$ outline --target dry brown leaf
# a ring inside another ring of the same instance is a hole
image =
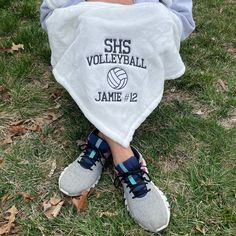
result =
[[[20,49],[24,50],[24,45],[22,44],[16,44],[12,43],[11,51],[13,52],[14,51],[18,51]]]
[[[49,219],[53,219],[53,218],[57,217],[60,212],[61,209],[64,203],[64,201],[60,199],[52,198],[51,197],[50,201],[47,200],[43,202],[44,213],[47,218]]]
[[[41,134],[40,139],[41,144],[45,144],[46,140],[46,138],[42,135]]]
[[[5,195],[1,197],[1,203],[4,204],[6,203],[4,202],[6,202],[12,198],[13,197],[9,194],[5,194]]]
[[[100,198],[101,194],[101,192],[96,191],[95,194],[96,194],[96,198]]]
[[[4,168],[3,167],[5,163],[5,159],[1,157],[0,158],[0,168]]]
[[[46,83],[42,88],[44,89],[48,89],[49,87],[49,83]]]
[[[56,102],[61,98],[60,94],[62,93],[56,91],[56,92],[51,93],[50,98],[53,99],[54,102]]]
[[[22,120],[11,122],[8,128],[9,133],[11,134],[11,138],[15,136],[19,136],[23,135],[28,131],[37,132],[37,133],[41,132],[45,124],[46,125],[50,124],[58,119],[63,115],[59,113],[48,112],[42,115],[44,116],[33,119]],[[5,143],[11,143],[12,141],[8,136],[6,140],[5,139]]]
[[[28,119],[24,121],[24,125],[27,130],[34,132],[41,132],[43,127],[43,120],[39,119],[41,120],[34,119],[36,120],[32,119]]]
[[[2,141],[2,143],[5,144],[3,145],[10,144],[13,142],[12,137],[13,136],[9,136],[5,137]]]
[[[197,225],[195,228],[196,230],[204,235],[206,234],[206,230],[204,226],[201,225]]]
[[[12,43],[12,46],[9,48],[0,48],[0,52],[4,52],[13,53],[16,51],[19,51],[20,49],[24,50],[24,45],[22,44],[16,44]]]
[[[12,52],[11,49],[12,48],[0,48],[0,52],[9,52],[7,53]]]
[[[51,199],[50,197],[50,204],[54,206],[58,205],[62,200],[62,199],[56,197],[52,197]]]
[[[199,110],[195,111],[192,112],[197,115],[202,116],[205,114],[200,108]]]
[[[8,223],[6,224],[0,225],[0,235],[11,233],[10,232],[12,226],[13,225]]]
[[[105,211],[107,212],[103,212],[99,213],[100,218],[101,217],[106,216],[109,217],[116,216],[119,214],[116,212],[111,212]]]
[[[14,206],[11,207],[6,213],[10,214],[4,218],[8,221],[8,222],[0,226],[0,235],[7,234],[9,234],[11,231],[13,229],[16,216],[18,214],[18,210],[17,209],[14,204]]]
[[[6,92],[6,88],[4,86],[0,86],[0,93],[2,93]]]
[[[89,193],[89,191],[85,191],[87,192],[82,192],[82,194],[80,196],[76,197],[72,197],[72,202],[76,208],[78,212],[78,213],[82,211],[85,211],[87,208],[87,201]]]
[[[20,226],[19,225],[17,226],[14,225],[14,226],[11,231],[10,235],[13,236],[20,236],[21,235],[20,232]]]
[[[59,109],[61,106],[62,105],[58,103],[55,107],[55,109]]]
[[[19,193],[23,198],[25,202],[29,202],[30,201],[34,199],[32,198],[34,197],[30,196],[31,195],[25,192],[20,192],[22,193]]]
[[[33,132],[37,132],[38,133],[42,131],[42,127],[38,124],[32,124],[29,128],[28,126],[28,130],[32,131]]]
[[[14,204],[7,212],[8,214],[9,212],[9,216],[7,216],[4,218],[10,221],[13,222],[15,221],[15,218],[18,213],[18,211],[16,207],[15,206]]]
[[[77,147],[78,146],[86,144],[86,142],[82,140],[77,140],[76,143]]]
[[[50,179],[53,175],[56,169],[57,165],[56,166],[56,162],[57,161],[53,160],[50,172],[49,172],[48,176]]]
[[[29,161],[27,160],[22,160],[24,161],[20,161],[19,164],[21,165],[25,165],[29,164]]]
[[[27,131],[27,130],[24,125],[17,125],[15,126],[10,126],[8,130],[12,136],[17,136],[24,135]]]
[[[10,126],[18,126],[23,124],[24,122],[24,120],[20,120],[16,121],[10,122]]]
[[[51,201],[45,200],[42,205],[43,205],[43,211],[45,212],[51,208],[52,204],[49,202]]]
[[[224,81],[220,79],[218,80],[217,81],[217,82],[223,90],[227,92],[228,91],[228,87],[225,82],[226,81]]]
[[[64,203],[64,201],[59,202],[55,207],[54,205],[54,209],[51,213],[52,217],[54,217],[54,218],[58,216],[62,207]]]
[[[225,43],[224,46],[229,53],[235,58],[236,56],[236,47],[232,44],[234,43]]]
[[[1,94],[0,99],[0,101],[6,102],[10,102],[11,100],[11,94],[8,92],[4,92],[6,93]]]
[[[57,120],[63,116],[59,113],[58,113],[49,112],[45,114],[46,118],[52,121],[53,122]]]

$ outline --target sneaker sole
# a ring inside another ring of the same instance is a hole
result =
[[[155,230],[157,231],[151,231],[152,232],[156,233],[165,229],[169,225],[170,217],[170,205],[167,199],[167,198],[163,192],[156,186],[155,187],[156,189],[160,195],[164,203],[164,206],[165,204],[167,210],[168,220],[167,224],[157,229]],[[134,218],[132,215],[127,203],[127,200],[124,193],[125,204],[128,211],[130,215]],[[150,232],[150,231],[149,229],[148,229],[137,221],[135,220],[142,228]]]
[[[96,182],[91,186],[89,188],[82,191],[74,194],[70,194],[60,187],[60,184],[57,185],[59,185],[59,190],[63,193],[68,196],[75,197],[81,195],[82,192],[86,191],[90,191],[90,189],[95,187],[98,183],[101,177],[101,174],[100,174]],[[59,183],[60,183],[60,181],[63,175],[66,170],[71,164],[69,166],[64,169],[59,178],[58,184]]]

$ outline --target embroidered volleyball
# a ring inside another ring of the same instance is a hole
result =
[[[108,73],[107,78],[108,84],[114,89],[119,90],[123,88],[127,85],[128,81],[128,76],[126,72],[122,69],[117,67],[116,68],[112,68]]]

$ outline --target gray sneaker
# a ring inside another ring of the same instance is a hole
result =
[[[138,150],[133,147],[134,156],[129,158],[128,160],[115,166],[115,171],[117,175],[114,183],[117,188],[121,183],[124,189],[124,193],[125,203],[130,214],[137,222],[140,226],[146,230],[153,232],[158,232],[164,229],[168,226],[170,218],[170,207],[166,197],[162,191],[152,182],[147,170],[145,161],[142,156],[138,151]]]
[[[95,187],[99,180],[100,179],[103,167],[107,158],[111,155],[109,147],[105,140],[99,137],[98,136],[98,130],[94,130],[88,137],[87,143],[81,146],[82,152],[77,159],[66,168],[64,170],[61,174],[59,178],[59,187],[60,191],[69,196],[76,196],[80,195],[84,191],[89,191],[90,188]]]

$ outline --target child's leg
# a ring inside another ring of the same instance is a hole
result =
[[[98,135],[105,140],[108,144],[112,153],[112,154],[114,165],[118,165],[118,164],[123,162],[130,158],[130,157],[134,155],[134,154],[130,146],[127,148],[125,148],[116,142],[111,139],[100,132]]]

